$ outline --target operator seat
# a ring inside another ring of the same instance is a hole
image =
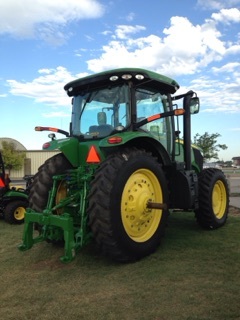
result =
[[[96,125],[91,125],[89,128],[89,132],[90,134],[98,132],[98,126]]]
[[[107,117],[105,112],[99,112],[97,115],[98,124],[99,124],[97,131],[99,132],[99,137],[104,137],[110,135],[114,129],[112,125],[107,124]]]
[[[98,128],[99,136],[102,137],[110,135],[114,129],[111,125],[105,124],[101,125],[99,125]]]

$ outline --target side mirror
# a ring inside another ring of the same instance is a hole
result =
[[[200,102],[198,97],[195,97],[191,98],[189,105],[190,110],[190,114],[195,114],[199,112],[200,108]]]

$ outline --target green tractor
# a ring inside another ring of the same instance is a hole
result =
[[[21,188],[17,189],[14,187],[11,188],[9,184],[10,182],[8,177],[5,173],[4,163],[2,158],[2,154],[0,152],[0,217],[4,219],[7,222],[11,224],[20,224],[24,222],[25,212],[28,205],[28,188],[25,189]]]
[[[173,95],[179,88],[178,83],[172,79],[154,72],[136,68],[122,68],[103,72],[76,80],[66,84],[64,88],[72,100],[72,117],[69,132],[49,127],[35,127],[37,131],[54,131],[49,134],[50,141],[43,145],[44,150],[60,150],[58,154],[47,160],[39,169],[34,179],[29,196],[29,208],[26,213],[23,240],[19,248],[23,251],[29,249],[36,243],[43,241],[54,243],[64,242],[64,255],[60,258],[64,262],[69,262],[74,258],[77,251],[93,239],[102,253],[112,259],[125,262],[138,260],[152,253],[157,248],[164,233],[169,212],[174,209],[194,212],[197,221],[203,228],[214,229],[223,226],[227,220],[229,203],[229,191],[227,181],[222,171],[215,169],[203,169],[203,158],[199,149],[191,144],[191,116],[199,112],[199,99],[193,91],[178,95]],[[65,138],[57,140],[54,132],[65,134]],[[183,130],[183,138],[180,138],[180,129]],[[177,101],[181,102],[181,107],[177,106]]]

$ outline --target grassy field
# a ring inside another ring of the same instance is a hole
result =
[[[4,221],[0,221],[1,242],[0,251],[0,319],[28,320],[83,319],[105,320],[116,319],[145,320],[226,319],[240,319],[239,299],[240,295],[240,214],[230,215],[226,227],[213,231],[206,231],[199,228],[192,213],[174,213],[170,215],[165,237],[157,252],[139,262],[131,264],[116,264],[99,255],[92,243],[80,252],[72,263],[65,265],[58,260],[62,253],[62,249],[46,243],[39,244],[27,252],[18,252],[17,246],[21,241],[23,226],[8,225]]]

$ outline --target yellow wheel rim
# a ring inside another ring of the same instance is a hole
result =
[[[58,187],[56,196],[55,201],[56,205],[58,205],[62,199],[63,199],[67,197],[67,186],[65,181],[61,181]],[[63,208],[58,208],[56,211],[58,215],[61,215],[63,212]]]
[[[14,212],[14,217],[16,220],[20,220],[19,221],[24,219],[26,210],[24,207],[17,207]]]
[[[139,169],[130,176],[123,190],[121,204],[121,214],[122,222],[126,232],[131,239],[137,242],[145,242],[153,236],[157,229],[161,220],[162,214],[162,210],[158,209],[151,209],[147,208],[147,203],[150,201],[159,203],[163,203],[163,195],[161,186],[155,174],[149,170],[145,169]]]
[[[212,201],[213,211],[215,215],[218,219],[221,219],[224,215],[226,210],[227,202],[227,198],[226,189],[224,184],[221,180],[217,180],[215,184],[213,190],[212,197]]]

